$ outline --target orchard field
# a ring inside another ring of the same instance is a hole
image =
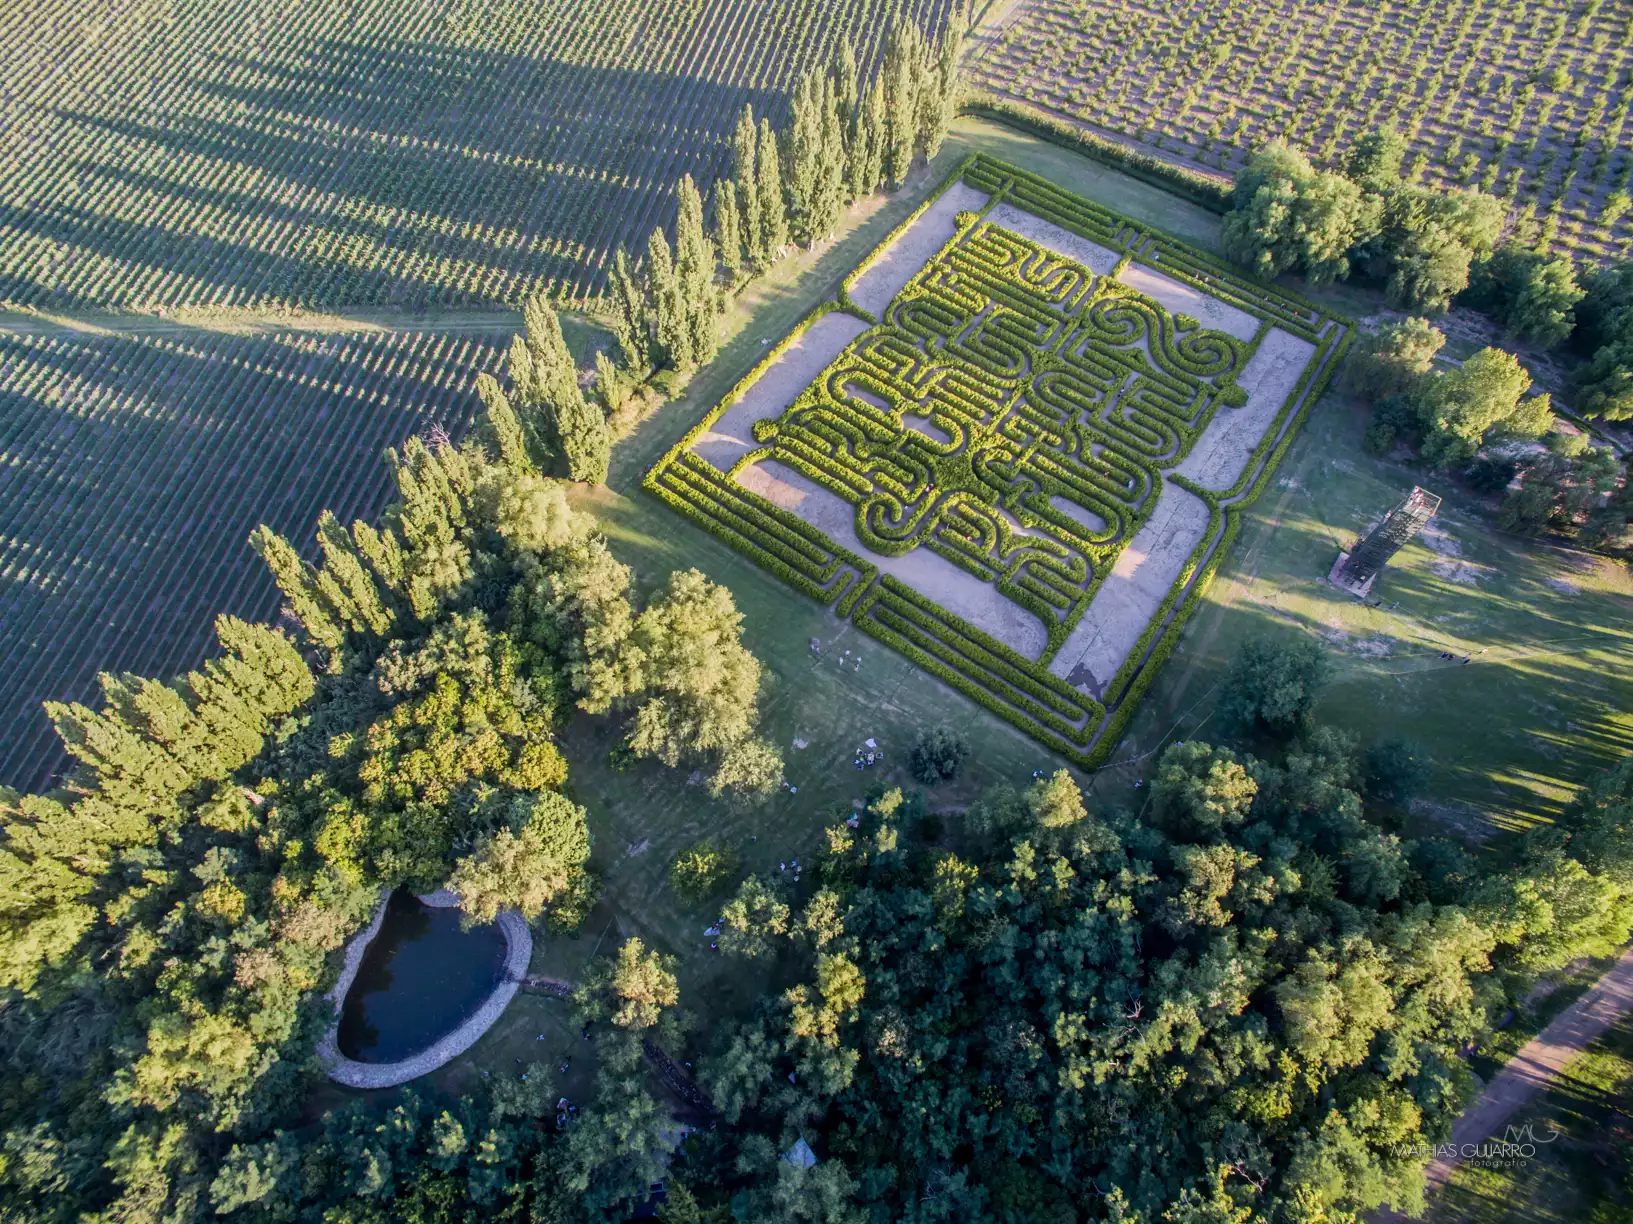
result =
[[[875,60],[887,23],[898,12],[937,32],[952,0],[189,0],[46,0],[0,11],[0,304],[58,309],[104,309],[513,305],[543,288],[570,302],[599,291],[604,268],[619,242],[638,250],[655,224],[672,220],[674,186],[685,172],[707,183],[727,164],[732,121],[746,102],[780,126],[793,80],[850,34],[865,72]]]
[[[1628,148],[1627,114],[1633,66],[1633,15],[1626,5],[1590,0],[1542,0],[1518,5],[1495,0],[1452,0],[1433,6],[1397,0],[1320,0],[1300,5],[1278,0],[1197,0],[1175,5],[1151,0],[1021,0],[971,69],[976,82],[990,91],[1126,138],[1227,177],[1239,169],[1254,148],[1279,135],[1323,161],[1332,161],[1359,135],[1390,122],[1410,137],[1407,177],[1424,183],[1475,187],[1501,195],[1518,210],[1532,209],[1554,247],[1598,259],[1624,252],[1633,234],[1633,216],[1625,212],[1633,157]]]
[[[380,452],[436,425],[458,435],[476,407],[474,376],[496,366],[513,330],[507,321],[480,332],[224,335],[185,329],[120,335],[0,334],[0,786],[39,787],[66,760],[39,703],[91,698],[97,671],[168,675],[193,666],[214,649],[211,621],[218,612],[265,621],[276,616],[280,598],[267,568],[246,543],[250,532],[263,521],[308,546],[317,510],[328,507],[344,522],[377,516],[392,485]]]

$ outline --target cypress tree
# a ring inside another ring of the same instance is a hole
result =
[[[647,290],[654,309],[656,325],[656,352],[658,363],[677,370],[688,368],[692,364],[690,346],[691,336],[680,294],[677,277],[667,238],[660,226],[654,230],[649,238],[646,263]]]
[[[892,188],[901,188],[911,167],[918,131],[918,104],[916,86],[918,78],[911,56],[905,23],[898,23],[893,30],[886,58],[883,82],[888,91],[887,106],[889,123],[887,140],[882,161]]]
[[[626,250],[620,245],[616,251],[609,281],[609,292],[613,317],[613,333],[625,367],[638,377],[651,365],[650,340],[650,307],[633,274]]]
[[[823,151],[822,142],[821,88],[816,72],[807,72],[799,81],[794,96],[792,125],[787,139],[785,184],[791,235],[800,245],[808,245],[817,238],[814,213]]]
[[[714,186],[714,239],[720,265],[724,272],[729,285],[735,285],[741,273],[743,264],[743,224],[738,205],[738,194],[735,183],[730,179],[721,179]]]
[[[595,357],[596,375],[596,389],[606,416],[610,418],[620,410],[625,400],[625,386],[614,363],[604,350],[598,350]]]
[[[843,211],[845,199],[846,165],[844,130],[834,82],[824,77],[821,92],[821,149],[812,209],[814,226],[813,240],[832,232]]]
[[[485,373],[477,376],[476,389],[485,407],[484,419],[485,431],[498,448],[501,461],[505,466],[518,473],[533,470],[533,465],[527,451],[525,432],[516,413],[496,379]],[[359,536],[359,543],[367,552],[368,547]]]
[[[761,213],[760,250],[762,263],[770,263],[788,242],[788,212],[776,139],[768,120],[762,119],[759,131],[756,186]]]
[[[716,259],[713,244],[704,232],[702,199],[692,178],[686,174],[679,185],[676,236],[676,277],[681,309],[689,333],[691,361],[700,365],[712,359],[718,347],[716,324],[718,313],[715,283]]]
[[[910,58],[913,68],[913,89],[918,117],[915,139],[915,152],[924,151],[926,156],[930,136],[938,121],[941,105],[941,88],[936,63],[923,33],[916,24],[909,27]]]
[[[762,245],[763,234],[757,150],[758,138],[751,107],[745,105],[734,136],[734,167],[738,201],[741,207],[741,223],[744,245],[749,263],[755,266],[762,266],[769,261]]]
[[[327,590],[332,583],[333,593],[330,597],[340,612],[344,600],[345,617],[357,632],[384,636],[392,626],[394,619],[351,536],[332,512],[324,510],[318,522],[318,541],[324,557],[324,564],[319,574],[320,588]]]
[[[360,519],[352,524],[352,533],[359,549],[380,581],[390,590],[401,596],[405,594],[405,570],[401,544],[395,533],[390,530],[377,531],[368,523]],[[511,422],[517,432],[517,439],[521,437],[519,424],[511,412]],[[490,376],[486,376],[496,389],[498,383]],[[522,445],[522,456],[525,462],[525,445]]]

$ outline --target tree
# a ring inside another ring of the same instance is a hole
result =
[[[960,91],[959,66],[962,50],[963,32],[955,19],[947,23],[943,30],[938,49],[937,63],[932,83],[933,91],[922,136],[926,159],[933,160],[940,151],[953,119],[956,115]]]
[[[881,78],[868,88],[858,108],[849,139],[850,151],[847,160],[851,197],[859,199],[870,195],[880,187],[884,171],[883,164],[888,142],[888,127],[885,83]]]
[[[713,358],[718,348],[719,295],[715,286],[716,252],[704,229],[701,197],[690,175],[682,177],[678,190],[675,274],[680,306],[688,336],[687,348],[693,363],[704,364]]]
[[[1445,343],[1445,335],[1422,318],[1410,317],[1384,326],[1374,332],[1363,334],[1353,347],[1346,370],[1346,379],[1351,389],[1363,395],[1380,398],[1412,391],[1433,367],[1433,360]]]
[[[733,144],[734,170],[737,199],[741,206],[743,244],[750,265],[761,266],[769,262],[770,256],[764,245],[765,227],[762,215],[762,188],[758,156],[759,138],[751,107],[746,104],[734,131]],[[780,208],[780,185],[778,191]]]
[[[1407,141],[1403,134],[1391,127],[1384,127],[1364,133],[1352,144],[1345,157],[1343,167],[1344,174],[1370,194],[1382,196],[1400,185],[1400,170],[1407,148]]]
[[[737,283],[743,268],[743,219],[739,210],[736,184],[730,179],[720,179],[714,185],[714,244],[719,254],[719,260],[729,286]]]
[[[1367,795],[1392,805],[1403,806],[1426,789],[1432,772],[1432,763],[1421,746],[1400,737],[1389,737],[1374,744],[1366,753],[1363,774],[1363,779]]]
[[[1318,641],[1307,636],[1274,639],[1263,637],[1250,639],[1240,647],[1222,683],[1217,709],[1221,721],[1244,729],[1261,726],[1282,734],[1292,733],[1307,725],[1318,694],[1330,671],[1330,659]]]
[[[659,226],[653,230],[648,241],[646,264],[647,295],[653,306],[656,363],[675,370],[689,369],[693,364],[693,335],[690,318],[667,238]]]
[[[792,106],[792,121],[785,147],[785,187],[788,204],[789,230],[794,241],[807,247],[817,239],[816,199],[823,158],[823,110],[825,77],[814,69],[803,74],[796,85]]]
[[[725,885],[739,871],[740,861],[735,852],[713,841],[703,841],[681,853],[672,864],[669,875],[672,887],[683,897],[694,903],[701,903]]]
[[[1040,826],[1050,829],[1060,829],[1075,825],[1086,819],[1088,815],[1080,790],[1075,781],[1065,769],[1059,769],[1051,776],[1035,783],[1027,797],[1028,804]]]
[[[447,885],[459,898],[462,927],[492,923],[503,909],[517,909],[528,922],[536,918],[550,901],[569,887],[574,869],[580,869],[590,854],[590,840],[584,811],[559,794],[547,791],[518,798],[511,803],[510,825],[479,838],[472,852],[457,862]]]
[[[1500,201],[1481,192],[1447,191],[1403,186],[1386,196],[1378,238],[1368,246],[1367,261],[1370,274],[1385,280],[1390,303],[1405,310],[1435,312],[1446,310],[1453,298],[1467,287],[1471,262],[1493,251],[1502,226],[1504,211]]]
[[[534,297],[524,307],[525,341],[512,346],[510,371],[520,402],[527,410],[521,421],[541,440],[542,448],[535,458],[541,462],[553,453],[565,458],[568,476],[575,481],[603,485],[607,475],[611,443],[604,416],[585,400],[578,383],[576,365],[566,345],[556,311],[541,297]]]
[[[757,257],[762,266],[775,260],[789,241],[789,217],[776,138],[767,119],[762,119],[757,141],[756,178],[760,226],[757,247]]]
[[[1533,407],[1522,410],[1521,398],[1532,382],[1529,375],[1512,354],[1488,347],[1466,360],[1459,368],[1439,373],[1423,382],[1413,397],[1424,430],[1423,457],[1443,467],[1465,465],[1479,449],[1488,432],[1507,424],[1519,435],[1541,424],[1535,435],[1540,436],[1552,417],[1542,420]]]
[[[778,939],[790,932],[791,908],[774,888],[758,876],[750,876],[741,884],[737,893],[725,906],[722,912],[725,922],[718,942],[725,953],[751,959],[762,959],[775,954]]]
[[[1292,269],[1302,269],[1313,284],[1324,284],[1349,274],[1349,249],[1372,235],[1378,212],[1356,184],[1339,174],[1316,172],[1305,157],[1278,139],[1254,156],[1236,178],[1234,208],[1223,223],[1222,238],[1227,254],[1266,280]]]
[[[936,785],[955,778],[970,753],[968,741],[960,734],[947,727],[939,727],[927,732],[921,731],[916,737],[909,754],[910,767],[915,778],[926,785]]]
[[[650,332],[652,308],[643,289],[637,284],[625,249],[620,245],[615,253],[609,280],[609,301],[611,309],[613,334],[625,367],[638,378],[651,366]]]
[[[627,666],[637,678],[631,689],[639,693],[628,743],[639,756],[652,756],[672,766],[700,757],[726,754],[755,739],[761,672],[760,664],[740,642],[742,619],[727,589],[711,582],[695,569],[672,574],[666,590],[639,615],[622,650]]]
[[[674,974],[675,958],[647,948],[639,938],[632,937],[622,944],[613,959],[595,961],[585,973],[573,996],[577,1015],[586,1020],[609,1019],[616,1027],[637,1032],[657,1027],[665,1011],[679,1003],[678,985]]]
[[[886,90],[884,109],[889,121],[882,158],[884,172],[893,188],[901,188],[912,165],[918,133],[919,104],[916,89],[918,78],[915,60],[918,45],[912,40],[917,29],[904,20],[899,20],[892,29],[881,74],[881,82]]]
[[[1574,307],[1586,295],[1576,282],[1574,267],[1568,257],[1527,250],[1511,244],[1503,246],[1474,270],[1465,298],[1471,306],[1486,312],[1506,327],[1510,335],[1548,348],[1561,343],[1575,328]]]

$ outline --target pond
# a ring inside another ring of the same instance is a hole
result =
[[[364,1063],[392,1063],[419,1053],[459,1026],[488,998],[502,979],[507,940],[496,924],[462,930],[458,908],[427,907],[408,891],[400,890],[391,895],[381,927],[368,946],[356,976],[344,1000],[337,1037],[338,1050],[346,1057]]]

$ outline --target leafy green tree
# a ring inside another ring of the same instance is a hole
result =
[[[916,737],[909,754],[909,762],[914,777],[926,785],[935,785],[955,779],[970,751],[968,741],[960,734],[948,727],[938,727],[929,731],[921,731]]]
[[[695,903],[702,902],[719,891],[740,870],[740,858],[734,851],[713,841],[703,841],[681,853],[671,865],[669,875],[672,887],[683,897]]]
[[[1351,145],[1344,158],[1343,167],[1344,174],[1370,194],[1382,196],[1400,185],[1400,170],[1408,145],[1404,135],[1392,127],[1387,126],[1364,133]]]
[[[643,287],[637,282],[626,251],[621,244],[615,253],[609,280],[608,293],[613,333],[624,367],[638,378],[652,365],[651,338],[652,306]]]
[[[702,199],[690,175],[685,175],[679,184],[676,235],[675,281],[688,335],[688,347],[692,363],[703,364],[712,359],[718,348],[718,318],[720,311],[720,297],[715,285],[717,257],[714,246],[704,231]]]
[[[1432,771],[1432,762],[1421,746],[1400,737],[1389,737],[1374,744],[1365,755],[1363,779],[1367,795],[1390,804],[1403,805],[1426,790]]]
[[[574,870],[582,868],[590,853],[590,840],[584,811],[561,795],[549,791],[519,797],[511,803],[511,822],[493,834],[481,836],[470,853],[456,862],[447,885],[459,898],[464,927],[494,922],[502,909],[515,909],[532,922],[556,896],[569,888]]]
[[[887,90],[885,81],[880,79],[865,91],[849,136],[849,151],[847,162],[850,195],[856,200],[877,192],[883,180],[885,157],[888,145]]]
[[[787,197],[790,235],[800,245],[811,246],[820,235],[817,198],[824,154],[823,134],[824,124],[823,115],[827,77],[814,68],[802,75],[796,85],[792,105],[792,120],[784,151],[785,187]]]
[[[736,185],[731,179],[721,179],[714,184],[714,231],[713,240],[728,286],[736,284],[743,270],[744,247],[743,243],[744,221],[738,205],[738,193]]]
[[[673,370],[688,370],[694,365],[693,336],[690,317],[667,237],[659,226],[649,236],[645,266],[647,296],[652,303],[655,341],[655,363]]]
[[[915,26],[905,20],[899,20],[892,28],[886,49],[884,65],[881,71],[881,84],[885,90],[884,109],[888,123],[882,156],[883,172],[894,190],[903,185],[910,170],[919,136],[919,62],[922,56],[922,39]]]
[[[1501,232],[1504,211],[1500,202],[1484,193],[1402,186],[1385,197],[1380,231],[1376,239],[1367,244],[1365,257],[1370,274],[1386,281],[1386,293],[1393,306],[1415,312],[1441,312],[1467,287],[1471,263],[1492,253]]]
[[[1510,335],[1548,348],[1558,344],[1570,335],[1575,326],[1574,307],[1586,294],[1577,284],[1574,269],[1569,257],[1525,249],[1511,244],[1502,247],[1475,268],[1464,298],[1472,306],[1488,313],[1507,328]]]
[[[1410,317],[1382,326],[1373,332],[1363,334],[1352,348],[1346,368],[1346,379],[1350,388],[1360,394],[1378,399],[1412,391],[1432,368],[1434,359],[1444,345],[1446,336],[1422,318]]]
[[[1255,155],[1236,178],[1234,210],[1227,216],[1221,233],[1226,253],[1266,280],[1291,269],[1301,269],[1314,284],[1324,284],[1348,275],[1350,249],[1368,237],[1376,226],[1376,209],[1357,185],[1340,174],[1316,172],[1303,155],[1278,139]]]
[[[779,938],[788,934],[790,929],[791,909],[776,889],[758,876],[749,876],[740,886],[737,893],[725,906],[722,912],[725,922],[719,941],[722,952],[751,959],[762,959],[775,954]]]
[[[1424,431],[1423,458],[1444,467],[1460,466],[1472,459],[1490,432],[1500,429],[1511,436],[1540,436],[1552,424],[1552,414],[1545,396],[1522,403],[1522,397],[1531,384],[1530,376],[1511,353],[1487,347],[1466,360],[1456,369],[1440,372],[1422,382],[1413,397]]]
[[[1259,726],[1287,735],[1307,725],[1316,699],[1331,669],[1330,658],[1317,640],[1303,636],[1288,638],[1253,638],[1241,645],[1222,683],[1216,711],[1223,722],[1243,728]]]
[[[632,937],[623,943],[614,958],[595,961],[586,971],[573,996],[576,1012],[582,1020],[606,1020],[619,1028],[635,1032],[653,1029],[660,1023],[666,1009],[675,1007],[679,1001],[678,986],[674,974],[675,958],[646,947],[640,939]]]

